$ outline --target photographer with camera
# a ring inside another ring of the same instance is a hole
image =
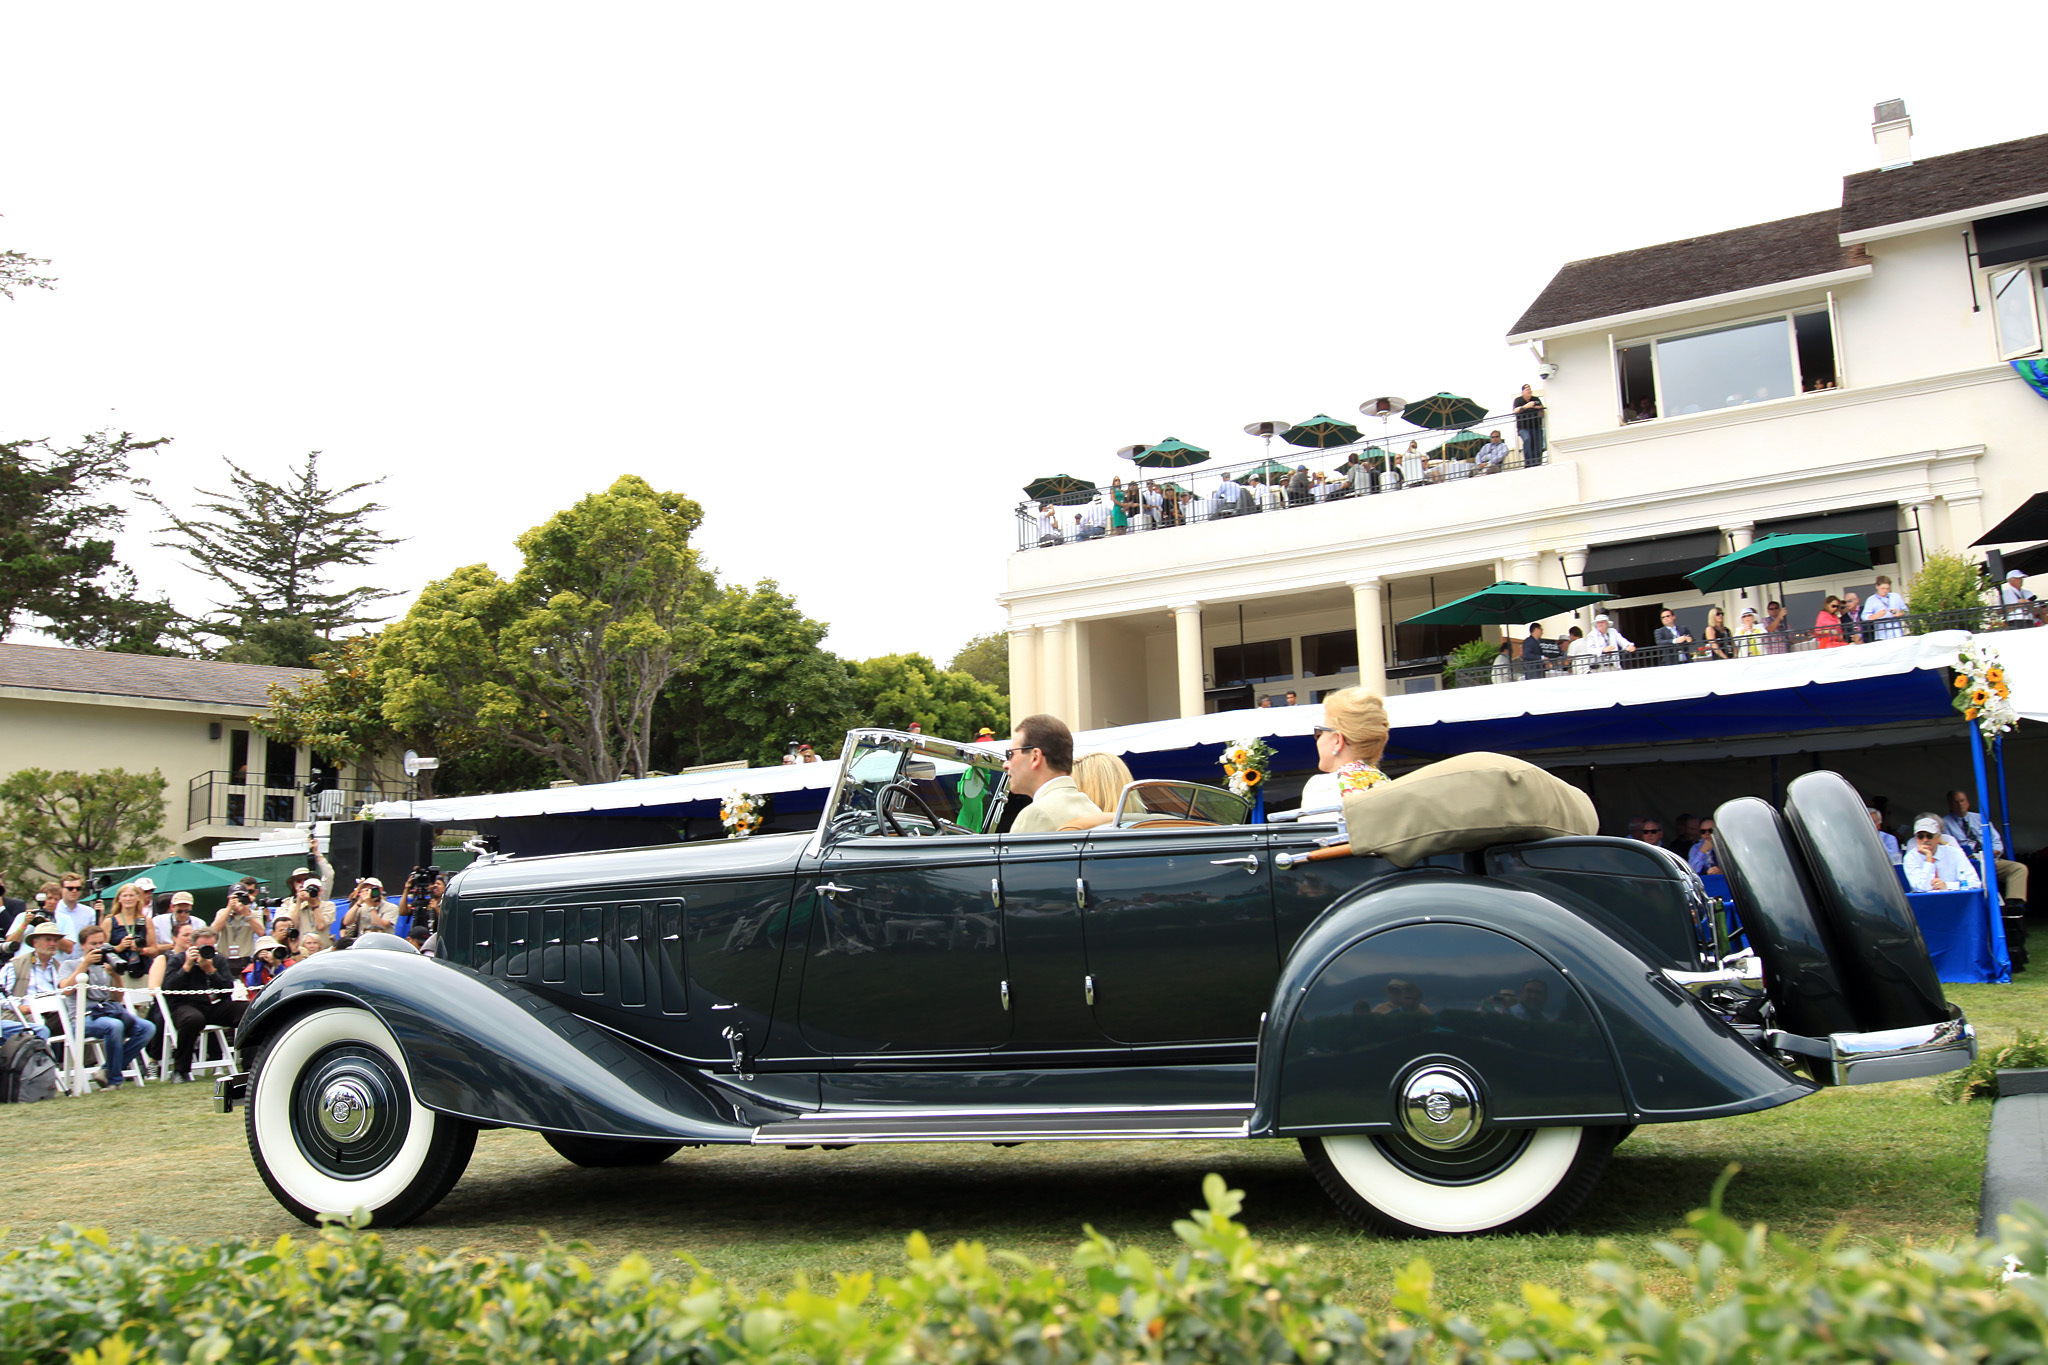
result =
[[[138,942],[119,948],[109,942],[105,926],[95,925],[81,931],[79,968],[88,982],[86,1016],[81,1022],[83,1036],[99,1037],[103,1045],[109,1089],[121,1087],[126,1070],[135,1064],[158,1033],[157,1025],[126,1008],[122,992],[128,988],[139,988],[150,969]]]
[[[445,889],[445,882],[438,866],[428,865],[414,868],[409,876],[393,931],[401,937],[410,938],[415,926],[424,926],[429,936],[436,930],[440,890]]]
[[[395,925],[395,913],[393,905],[385,899],[381,880],[375,877],[364,877],[359,880],[343,925],[343,938],[351,940],[365,933],[374,932],[391,933]]]
[[[255,896],[245,881],[230,890],[226,906],[215,919],[213,926],[221,948],[228,956],[245,960],[252,957],[256,940],[268,931]]]
[[[281,939],[285,937],[279,927],[287,923],[300,935],[330,941],[334,930],[335,912],[333,904],[322,897],[322,883],[310,880],[302,881],[294,877],[296,884],[292,900],[279,907],[272,919],[270,932]]]
[[[267,984],[290,965],[293,960],[289,949],[276,938],[267,935],[258,939],[254,946],[254,958],[243,973],[243,980],[252,999]]]
[[[215,1024],[234,1032],[247,1008],[247,1002],[231,999],[234,978],[223,955],[217,950],[215,930],[207,925],[196,930],[182,960],[168,973],[164,986],[177,1040],[171,1083],[190,1082],[190,1069],[205,1027]]]

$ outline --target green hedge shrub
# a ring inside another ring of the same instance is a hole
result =
[[[1573,1301],[1536,1286],[1477,1320],[1435,1307],[1428,1264],[1418,1258],[1398,1280],[1393,1314],[1368,1321],[1347,1306],[1344,1286],[1291,1252],[1263,1246],[1234,1220],[1242,1199],[1213,1174],[1204,1184],[1208,1207],[1174,1226],[1184,1249],[1167,1263],[1089,1232],[1065,1269],[961,1244],[941,1255],[913,1235],[901,1278],[841,1277],[831,1289],[746,1296],[704,1274],[666,1277],[636,1255],[602,1275],[565,1247],[532,1258],[387,1252],[379,1237],[338,1226],[305,1243],[187,1245],[145,1237],[114,1243],[103,1232],[66,1229],[0,1256],[0,1360],[108,1365],[142,1362],[561,1362],[566,1365],[678,1362],[1280,1362],[1658,1362],[1900,1360],[1913,1362],[2014,1361],[2043,1354],[2048,1280],[2003,1280],[2008,1252],[2039,1275],[2048,1233],[2038,1214],[2010,1224],[2007,1242],[1882,1256],[1829,1244],[1810,1252],[1737,1225],[1718,1211],[1725,1175],[1685,1240],[1660,1247],[1691,1284],[1683,1302],[1661,1302],[1626,1265],[1595,1263],[1592,1292]]]

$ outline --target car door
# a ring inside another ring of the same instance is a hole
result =
[[[1024,1066],[1026,1057],[1053,1053],[1068,1061],[1087,1051],[1110,1053],[1119,1061],[1129,1050],[1113,1043],[1099,1029],[1087,996],[1088,965],[1083,924],[1081,862],[1084,835],[1073,832],[1010,834],[1001,838],[1000,884],[1013,1022],[1006,1054]]]
[[[1255,1038],[1278,973],[1269,860],[1262,826],[1188,824],[1162,828],[1096,829],[1087,838],[1079,863],[1085,904],[1082,915],[1093,1017],[1107,1038],[1134,1045],[1248,1042]]]
[[[818,867],[801,987],[800,1024],[805,1044],[831,1055],[982,1052],[1000,1046],[1011,1034],[1005,995],[1005,943],[995,892],[997,840],[992,836],[915,837],[858,834],[829,843]]]

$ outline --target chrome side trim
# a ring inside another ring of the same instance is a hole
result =
[[[1155,1139],[1215,1139],[1248,1137],[1249,1117],[1230,1119],[1192,1111],[1149,1114],[1123,1110],[1099,1114],[1054,1114],[1031,1117],[964,1116],[949,1118],[917,1118],[895,1115],[859,1115],[805,1116],[809,1119],[760,1125],[749,1138],[752,1145],[837,1145],[963,1141],[996,1142]]]
[[[908,1118],[922,1120],[941,1118],[975,1118],[1008,1119],[1022,1117],[1046,1117],[1116,1115],[1134,1116],[1200,1113],[1249,1113],[1254,1107],[1251,1102],[1220,1102],[1216,1103],[1152,1106],[1049,1106],[889,1108],[807,1113],[799,1115],[795,1122],[840,1121],[875,1118]]]

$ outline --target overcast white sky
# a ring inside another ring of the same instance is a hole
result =
[[[1534,369],[1500,337],[1562,261],[1833,206],[1843,172],[1874,166],[1870,105],[1905,97],[1922,156],[2043,132],[2032,53],[1927,5],[1810,5],[960,4],[379,5],[9,4],[0,123],[0,245],[50,259],[60,287],[0,302],[0,436],[69,438],[107,425],[176,441],[142,470],[166,496],[219,484],[223,455],[267,474],[318,448],[334,476],[377,477],[403,545],[378,563],[376,581],[408,593],[468,562],[516,569],[513,536],[627,471],[702,501],[707,560],[727,579],[777,578],[849,658],[914,649],[944,660],[971,635],[995,629],[1021,484],[1060,470],[1106,482],[1119,445],[1177,435],[1235,460],[1259,455],[1246,421],[1355,413],[1362,398],[1453,390],[1498,407]],[[209,604],[203,586],[147,540],[148,517],[131,522],[132,562],[188,611]]]

